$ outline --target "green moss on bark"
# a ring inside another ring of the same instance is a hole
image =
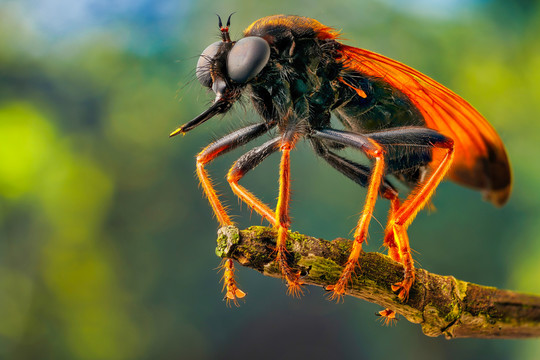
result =
[[[367,253],[361,252],[359,263],[346,294],[379,304],[383,307],[392,309],[414,323],[420,323],[425,335],[434,336],[444,335],[448,338],[463,337],[525,337],[540,336],[540,297],[522,294],[473,284],[458,280],[453,277],[431,274],[421,269],[415,269],[416,280],[411,288],[408,301],[402,303],[391,289],[393,284],[403,279],[403,266],[380,253]],[[325,287],[336,283],[349,255],[352,241],[345,239],[339,239],[328,241],[307,236],[297,233],[289,233],[287,244],[289,265],[301,271],[303,283]],[[281,271],[275,262],[275,243],[276,231],[271,228],[254,226],[240,232],[230,227],[220,230],[216,252],[217,256],[233,258],[241,264],[255,269],[266,275],[281,277]]]

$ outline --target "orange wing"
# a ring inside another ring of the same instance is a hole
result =
[[[453,139],[455,143],[455,157],[452,167],[449,172],[449,177],[454,181],[483,191],[486,199],[498,206],[502,205],[507,201],[511,191],[511,174],[509,162],[504,145],[496,132],[483,116],[467,102],[447,88],[425,75],[399,62],[363,49],[342,45],[340,50],[343,56],[342,60],[345,68],[371,76],[378,77],[405,94],[424,116],[427,127],[434,129]]]

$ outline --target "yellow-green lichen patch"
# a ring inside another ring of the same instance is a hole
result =
[[[275,232],[272,228],[263,226],[250,226],[246,231],[252,234],[253,237],[258,239],[270,237],[271,238],[275,237]]]
[[[460,300],[456,299],[454,301],[453,299],[447,308],[451,310],[444,316],[444,321],[445,321],[450,324],[451,323],[457,320],[458,320],[462,313],[461,307]]]
[[[219,257],[222,258],[226,256],[225,251],[227,247],[227,235],[223,234],[219,234],[218,238],[217,239],[217,245],[215,250],[215,254]]]
[[[456,294],[461,301],[464,299],[467,293],[468,285],[468,283],[464,281],[458,280],[456,278],[455,283],[455,288]]]
[[[307,256],[302,258],[298,263],[298,265],[310,269],[308,274],[309,278],[314,281],[323,283],[328,282],[332,283],[337,281],[343,269],[343,267],[337,264],[333,261],[320,257],[312,255]]]
[[[253,244],[249,245],[243,244],[238,247],[238,253],[241,254],[241,258],[237,259],[242,263],[246,262],[250,264],[249,266],[260,271],[261,271],[270,263],[274,261],[275,253],[262,250],[258,244]],[[242,261],[243,258],[246,261]]]
[[[441,321],[439,316],[439,312],[436,307],[429,305],[424,306],[423,318],[424,322],[421,324],[423,333],[428,336],[435,337],[441,335],[441,329],[445,327],[446,323]]]
[[[332,243],[337,245],[341,253],[350,253],[351,249],[352,249],[353,241],[347,239],[341,238],[337,238],[339,239],[335,239]]]
[[[236,227],[232,226],[226,226],[228,227],[223,227],[218,230],[218,234],[217,245],[215,252],[218,257],[223,258],[229,256],[231,251],[232,247],[238,244],[240,240],[239,231]]]
[[[304,242],[307,237],[297,232],[293,232],[289,231],[288,234],[288,241],[297,242]]]

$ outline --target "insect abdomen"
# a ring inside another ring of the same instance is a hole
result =
[[[398,127],[411,126],[425,126],[424,118],[420,112],[403,93],[379,79],[365,76],[359,73],[347,73],[347,75],[342,77],[343,81],[342,88],[342,96],[347,99],[342,106],[337,108],[338,117],[343,124],[354,131],[365,133]],[[358,89],[362,91],[361,95],[354,89]]]

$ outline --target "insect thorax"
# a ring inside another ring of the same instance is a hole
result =
[[[244,35],[261,37],[269,42],[271,49],[271,56],[268,64],[255,81],[250,84],[253,102],[258,112],[268,121],[290,124],[290,111],[294,109],[294,115],[309,128],[323,128],[329,125],[332,110],[347,129],[363,133],[402,126],[423,126],[425,123],[421,114],[405,95],[385,82],[381,79],[368,77],[360,73],[349,70],[341,59],[340,50],[341,44],[333,38],[324,38],[305,22],[305,18],[289,17],[277,16],[277,20],[273,19],[251,25]],[[359,96],[355,88],[361,89],[366,97]]]
[[[328,126],[330,121],[330,111],[338,101],[337,94],[339,86],[336,80],[341,69],[340,65],[335,59],[336,48],[339,44],[333,40],[320,40],[313,38],[294,38],[290,33],[271,42],[271,57],[268,65],[259,76],[256,81],[251,83],[254,105],[265,119],[278,121],[279,124],[283,118],[290,122],[290,111],[294,109],[294,114],[299,120],[306,123],[315,128]]]

